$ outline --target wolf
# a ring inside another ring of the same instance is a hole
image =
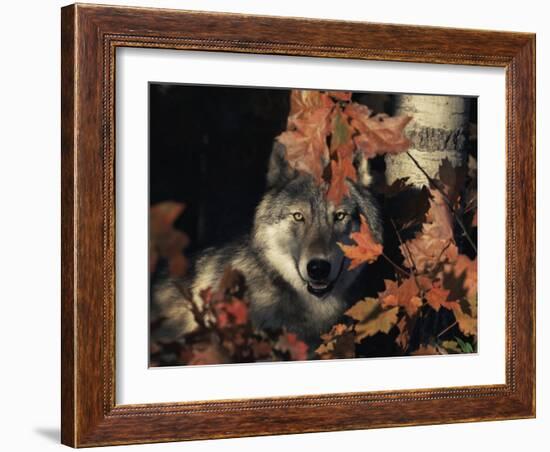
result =
[[[343,253],[337,243],[350,243],[349,234],[360,229],[360,214],[365,217],[375,239],[382,244],[382,226],[378,205],[370,189],[372,179],[366,158],[358,156],[354,162],[358,175],[357,183],[347,179],[349,193],[337,207],[327,200],[324,189],[308,174],[291,168],[286,159],[284,146],[275,141],[269,161],[265,193],[257,206],[251,231],[246,235],[220,248],[205,249],[196,262],[193,275],[182,284],[187,284],[196,303],[202,303],[198,295],[203,289],[216,287],[227,266],[237,270],[245,276],[246,297],[250,302],[249,315],[254,327],[261,330],[284,330],[294,333],[311,347],[318,345],[320,335],[330,329],[354,299],[352,294],[362,267],[348,270],[349,260]],[[161,311],[174,335],[189,333],[196,327],[179,289],[181,282],[166,280],[153,289],[153,306]]]

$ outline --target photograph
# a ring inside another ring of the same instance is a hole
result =
[[[313,89],[179,84],[150,81],[148,86],[149,188],[149,367],[439,355],[474,353],[478,350],[477,303],[477,185],[477,96],[468,96]]]

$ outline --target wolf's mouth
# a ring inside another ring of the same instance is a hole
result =
[[[319,283],[309,282],[307,285],[307,289],[309,293],[318,297],[322,297],[331,291],[334,285],[334,281],[333,281],[329,283]]]
[[[338,273],[335,279],[331,281],[327,282],[323,282],[307,281],[307,288],[308,292],[317,297],[321,298],[330,292],[333,288],[336,282],[339,278],[342,272],[344,265],[344,259],[342,259]]]

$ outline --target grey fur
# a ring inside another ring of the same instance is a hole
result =
[[[292,170],[286,163],[283,146],[276,144],[273,149],[267,176],[267,190],[256,209],[252,231],[247,235],[223,247],[205,250],[196,263],[196,273],[189,283],[195,303],[200,303],[199,290],[217,285],[227,265],[238,270],[246,277],[247,296],[251,304],[251,320],[257,329],[274,329],[283,328],[296,333],[311,345],[318,343],[320,335],[330,329],[344,311],[350,301],[349,292],[361,269],[347,270],[349,263],[336,243],[350,243],[349,234],[360,227],[359,213],[364,215],[376,239],[382,243],[382,228],[377,205],[368,187],[363,184],[369,180],[367,162],[358,162],[359,183],[348,182],[351,194],[336,208],[327,202],[324,191],[309,175]],[[193,330],[195,326],[186,306],[186,302],[174,281],[168,279],[154,289],[153,306],[169,318],[170,330],[175,334],[180,324],[180,335]],[[310,292],[311,283],[307,270],[307,264],[314,257],[330,262],[331,268],[327,282],[333,288],[321,297]],[[346,212],[345,220],[335,221],[335,212]],[[292,215],[298,211],[303,215],[303,221],[297,221]]]

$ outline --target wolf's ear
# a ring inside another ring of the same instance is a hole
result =
[[[373,181],[373,177],[370,171],[370,166],[369,159],[365,158],[362,152],[357,152],[354,163],[355,165],[358,177],[358,182],[361,186],[366,187],[370,186]]]
[[[357,172],[358,177],[356,182],[349,181],[350,193],[356,204],[361,215],[365,217],[376,240],[381,244],[383,240],[383,232],[382,221],[380,217],[380,211],[377,200],[371,192],[370,187],[374,180],[374,178],[370,171],[369,159],[365,158],[362,152],[358,152],[354,162]]]
[[[286,151],[285,146],[276,140],[273,146],[268,166],[267,177],[267,186],[272,187],[276,185],[282,184],[290,180],[295,175],[296,171],[289,166],[285,155]]]

